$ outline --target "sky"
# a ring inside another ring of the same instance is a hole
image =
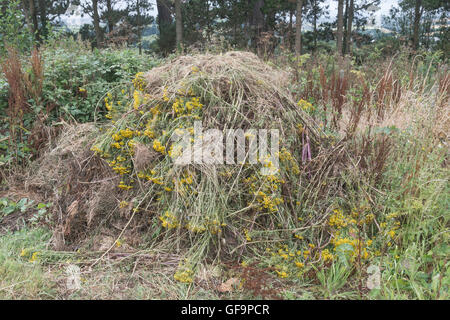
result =
[[[382,0],[379,6],[381,8],[376,14],[377,24],[381,23],[381,16],[388,14],[390,9],[393,5],[397,5],[398,0]],[[63,16],[62,19],[65,22],[71,25],[76,25],[80,26],[86,23],[91,23],[91,18],[87,15],[82,16],[84,17],[79,16],[75,16]],[[328,0],[325,2],[329,7],[329,19],[332,20],[337,14],[337,2],[339,1],[333,0]],[[152,16],[157,16],[156,0],[150,0],[153,4],[153,8],[151,12]],[[117,8],[120,8],[121,6],[125,6],[124,1],[118,1]]]
[[[389,9],[394,5],[397,5],[398,1],[399,0],[381,0],[380,3],[379,7],[381,8],[380,11],[381,14],[386,15],[389,13]],[[337,14],[337,5],[338,1],[334,0],[327,0],[326,2],[329,6],[330,4],[330,12],[333,13],[333,11],[336,16]]]
[[[381,16],[384,15],[388,15],[390,10],[392,6],[396,6],[398,4],[398,0],[381,0],[379,5],[380,9],[376,14],[377,24],[381,24]],[[325,2],[328,6],[329,4],[329,9],[330,17],[334,17],[337,16],[337,5],[338,1],[334,0],[328,0]],[[357,3],[357,0],[354,2]]]

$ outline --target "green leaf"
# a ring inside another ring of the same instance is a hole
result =
[[[5,198],[1,198],[0,201],[0,205],[6,207],[8,204],[8,200]]]
[[[3,209],[3,213],[6,215],[8,215],[14,212],[17,208],[16,206],[9,206]]]
[[[26,204],[28,200],[27,198],[22,198],[22,200],[21,198],[17,204],[17,206],[21,207],[25,205],[26,205]]]
[[[40,203],[37,205],[37,209],[41,209],[46,207],[47,205],[44,203]]]

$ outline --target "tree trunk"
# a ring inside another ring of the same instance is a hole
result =
[[[26,23],[31,33],[33,33],[33,27],[31,19],[29,10],[28,5],[26,0],[22,0],[21,3],[21,9],[23,10],[25,18]],[[4,4],[0,5],[1,11],[3,14],[3,5]],[[6,14],[6,11],[5,12]]]
[[[289,10],[289,22],[288,29],[291,35],[293,31],[293,10],[291,10],[293,9]]]
[[[142,52],[142,40],[141,42],[142,36],[142,31],[141,33],[142,26],[140,8],[140,0],[137,0],[136,3],[137,19],[136,23],[137,27],[137,31],[138,43],[139,53],[141,56]]]
[[[346,40],[345,51],[346,53],[351,55],[352,51],[352,25],[354,13],[354,0],[350,0],[348,15],[347,20],[347,31]]]
[[[40,19],[41,24],[40,39],[41,41],[46,37],[48,32],[47,29],[47,21],[48,21],[47,17],[45,0],[39,0],[38,3],[39,7]]]
[[[345,0],[344,10],[343,21],[343,54],[345,54],[346,46],[345,47],[347,35],[347,28],[348,14],[349,4],[349,0]]]
[[[175,4],[176,24],[176,42],[177,50],[183,51],[182,50],[183,33],[182,26],[182,19],[181,4],[181,0],[175,0]]]
[[[317,49],[317,40],[318,36],[317,31],[317,14],[318,16],[317,9],[318,7],[317,0],[314,0],[313,15],[313,33],[314,47],[314,51],[318,50]]]
[[[336,34],[337,40],[337,53],[342,56],[343,40],[343,10],[344,0],[338,0],[338,7],[337,26],[337,30]]]
[[[111,0],[106,0],[106,8],[107,6],[106,18],[108,26],[108,32],[112,32],[114,27],[113,19],[112,14],[113,14],[113,10]]]
[[[263,8],[264,4],[264,0],[257,0],[254,4],[252,12],[251,24],[253,31],[254,35],[257,37],[259,36],[261,31],[264,26],[264,16],[261,10]]]
[[[415,13],[414,18],[413,37],[413,47],[416,51],[419,47],[419,26],[421,18],[422,12],[422,0],[416,0],[415,3]]]
[[[36,41],[40,41],[39,40],[38,23],[36,9],[34,0],[29,0],[29,13],[32,23],[31,27],[32,29],[33,36],[35,37]]]
[[[167,0],[157,0],[157,2],[158,18],[157,16],[158,27],[161,35],[161,29],[165,26],[170,25],[172,22],[172,18],[169,4],[168,4]]]
[[[301,39],[302,16],[302,14],[303,0],[297,0],[296,19],[296,29],[295,48],[295,52],[297,56],[301,55],[302,46]]]
[[[275,28],[276,20],[276,10],[275,10],[271,8],[269,12],[266,15],[266,17],[264,21],[264,25],[263,30],[266,32],[271,32]]]
[[[92,0],[93,16],[93,20],[96,36],[97,47],[100,48],[102,44],[103,38],[102,40],[102,35],[100,27],[100,22],[98,10],[98,0]]]

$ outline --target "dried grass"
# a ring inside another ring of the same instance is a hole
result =
[[[60,241],[74,240],[87,233],[91,226],[95,226],[94,219],[98,223],[100,219],[116,207],[116,203],[110,201],[114,196],[117,179],[104,162],[90,151],[94,136],[99,133],[93,124],[80,124],[76,125],[65,125],[60,136],[53,145],[32,165],[25,180],[25,190],[37,192],[49,202],[53,202],[54,218],[56,224],[54,238],[56,247],[60,249],[64,248]]]
[[[296,121],[303,124],[308,130],[313,140],[318,142],[320,136],[318,127],[312,118],[297,107],[292,95],[287,90],[290,81],[288,73],[262,62],[255,54],[248,52],[232,51],[221,55],[203,54],[191,56],[181,56],[162,66],[151,70],[144,75],[147,83],[145,90],[155,100],[161,101],[166,88],[169,98],[175,97],[179,91],[191,87],[201,87],[203,97],[209,102],[203,122],[221,129],[225,126],[245,129],[249,127],[262,127],[271,128],[280,127],[280,123],[274,123],[274,119],[287,120],[288,124]]]

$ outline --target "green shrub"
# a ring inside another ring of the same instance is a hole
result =
[[[147,55],[139,55],[137,50],[128,48],[96,50],[91,51],[85,46],[69,40],[67,45],[57,47],[53,46],[47,48],[43,51],[44,67],[44,79],[43,98],[44,104],[47,108],[56,106],[52,115],[72,118],[79,122],[85,122],[94,120],[96,112],[102,110],[103,99],[106,92],[123,84],[128,83],[137,72],[149,70],[157,64],[158,60]],[[43,106],[36,106],[38,112]]]

